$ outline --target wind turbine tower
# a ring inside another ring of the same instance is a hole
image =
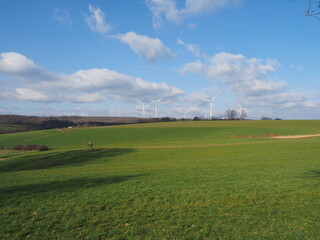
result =
[[[217,95],[211,99],[209,99],[204,101],[209,102],[209,117],[212,121],[213,115],[213,103],[216,98],[218,95]]]
[[[150,106],[145,104],[141,101],[138,102],[142,105],[143,117],[144,119],[145,117],[145,108],[148,106]]]
[[[111,106],[110,113],[111,117],[115,116],[114,115],[114,111],[113,106]]]
[[[154,103],[155,107],[155,118],[158,118],[158,103],[163,99],[155,100],[149,99],[150,101]]]

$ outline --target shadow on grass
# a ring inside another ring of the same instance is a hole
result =
[[[316,178],[320,178],[320,170],[311,170],[313,171],[309,171],[311,172],[311,176],[309,177]]]
[[[65,192],[75,192],[84,189],[106,185],[121,183],[129,180],[133,178],[144,176],[145,175],[126,175],[122,176],[112,176],[97,178],[79,178],[71,179],[63,181],[58,181],[40,184],[32,184],[22,185],[0,189],[0,195],[7,199],[9,197],[15,198],[20,196],[24,196],[36,194],[41,193],[48,193],[52,194],[53,193],[57,194]]]
[[[98,159],[109,160],[116,156],[129,153],[133,151],[133,149],[96,149],[91,151],[83,150],[65,151],[61,152],[47,153],[34,154],[26,156],[18,157],[17,158],[2,162],[0,162],[0,173],[21,171],[28,170],[46,169],[51,168],[63,166],[75,165],[79,165],[83,164],[87,162],[91,162]]]

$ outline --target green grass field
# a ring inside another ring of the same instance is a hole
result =
[[[320,239],[320,137],[297,139],[272,139],[264,137],[239,137],[239,136],[275,134],[280,135],[313,134],[320,133],[320,121],[213,121],[211,122],[178,122],[131,125],[96,128],[65,129],[28,132],[0,135],[0,144],[8,148],[18,144],[46,144],[51,150],[46,152],[30,153],[11,157],[7,155],[0,162],[0,239],[180,239]],[[86,151],[86,144],[90,140],[94,142],[95,151]]]
[[[0,134],[10,133],[14,132],[18,132],[27,131],[31,129],[31,127],[30,126],[14,125],[0,125]]]

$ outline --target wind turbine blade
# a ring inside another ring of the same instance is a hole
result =
[[[221,95],[219,93],[213,97],[212,100],[213,102],[217,97],[217,96]]]

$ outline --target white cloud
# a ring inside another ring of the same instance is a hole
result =
[[[12,73],[17,75],[21,74],[25,74],[25,73],[39,70],[39,68],[33,61],[18,53],[12,52],[8,52],[4,53],[0,53],[0,73],[8,74]]]
[[[305,69],[303,66],[299,65],[292,65],[289,67],[295,70],[295,71],[300,72],[304,71]]]
[[[0,53],[0,74],[6,74],[11,75],[21,80],[33,82],[36,81],[44,80],[48,81],[57,78],[56,74],[47,71],[41,67],[35,64],[32,60],[27,58],[23,55],[18,53],[12,52],[8,52],[4,53]]]
[[[154,28],[158,28],[162,26],[165,19],[176,24],[182,21],[181,20],[185,18],[204,14],[208,14],[213,13],[228,5],[234,6],[239,4],[242,0],[186,0],[184,8],[178,10],[175,0],[145,0],[146,4],[152,12],[153,16],[153,24]]]
[[[210,98],[206,93],[202,92],[194,92],[189,95],[187,99],[188,101],[197,103],[202,102],[208,99],[210,99]]]
[[[54,10],[54,18],[59,22],[63,24],[71,25],[72,23],[72,21],[68,11],[66,9],[56,8]]]
[[[79,95],[74,94],[72,95],[69,94],[64,96],[63,100],[66,100],[70,102],[85,103],[92,103],[104,101],[107,98],[102,95],[103,94],[97,93],[83,93]]]
[[[185,64],[179,71],[183,74],[190,72],[203,76],[211,80],[215,83],[224,84],[233,92],[244,105],[254,107],[271,107],[279,109],[284,109],[298,107],[306,107],[310,108],[318,106],[316,102],[307,100],[305,94],[290,90],[288,85],[286,82],[273,79],[268,75],[276,70],[278,63],[276,60],[251,58],[248,58],[240,54],[232,54],[223,52],[217,54],[210,58],[204,61],[197,60],[197,61]],[[202,96],[198,94],[193,97],[200,99]]]
[[[4,99],[28,101],[49,102],[99,102],[103,101],[108,97],[112,97],[120,100],[129,102],[135,100],[153,98],[163,98],[172,99],[184,94],[182,90],[171,86],[165,83],[161,83],[149,82],[143,79],[123,74],[107,69],[97,69],[81,70],[69,75],[50,72],[37,65],[31,60],[20,54],[16,53],[2,53],[0,61],[0,74],[13,78],[16,82],[17,88],[6,88],[1,92],[0,97]],[[29,72],[32,72],[32,74],[24,74]],[[12,63],[18,63],[17,65]]]
[[[247,58],[240,54],[236,55],[223,52],[215,55],[205,62],[201,61],[197,61],[185,64],[180,70],[181,73],[191,72],[203,75],[212,80],[221,83],[227,84],[231,90],[241,95],[254,95],[267,94],[281,91],[286,87],[286,83],[282,81],[276,81],[269,78],[268,73],[275,71],[275,68],[278,64],[276,60],[262,60],[254,58]]]
[[[88,70],[81,70],[71,75],[65,76],[64,78],[51,82],[44,82],[40,83],[43,88],[47,89],[56,88],[54,89],[64,88],[71,89],[83,92],[94,92],[98,91],[107,95],[111,95],[121,99],[130,101],[130,100],[143,98],[160,97],[172,98],[183,94],[183,91],[177,88],[172,87],[165,83],[159,83],[149,82],[142,79],[126,75],[107,69],[90,69]],[[96,97],[90,99],[98,99],[97,94]]]
[[[244,99],[245,103],[245,105],[250,106],[271,107],[275,107],[280,109],[284,109],[296,107],[300,107],[313,108],[318,106],[318,102],[308,100],[305,94],[294,91],[283,91],[285,92],[281,92],[273,94],[268,95],[252,96],[247,97]]]
[[[129,32],[125,34],[119,34],[111,37],[117,38],[124,43],[128,44],[129,46],[137,55],[148,63],[153,63],[158,60],[163,59],[169,59],[175,57],[175,55],[162,43],[160,39],[156,38],[151,38],[147,36],[143,35],[140,35],[134,32]]]
[[[181,45],[183,46],[197,58],[201,57],[202,55],[200,49],[197,45],[192,44],[188,44],[181,40],[182,39],[177,39],[177,44]]]
[[[154,28],[158,28],[162,26],[163,24],[163,17],[165,18],[169,21],[176,23],[180,22],[179,10],[177,9],[176,4],[174,0],[146,0],[145,2],[152,12],[153,14],[153,24]]]
[[[185,8],[181,10],[181,14],[190,15],[197,15],[205,13],[212,13],[216,11],[233,1],[225,0],[186,0],[185,4]]]
[[[175,107],[172,109],[175,113],[179,113],[178,114],[183,116],[184,114],[185,116],[186,117],[191,117],[187,115],[200,115],[203,111],[203,109],[198,107]]]
[[[0,94],[0,98],[2,98],[8,100],[17,100],[26,101],[45,102],[49,100],[49,97],[45,95],[45,94],[38,91],[26,88],[17,88],[13,89],[7,88],[2,90],[4,90],[5,91],[1,91]]]
[[[90,15],[85,15],[85,20],[87,23],[90,29],[94,32],[104,34],[108,33],[111,29],[111,25],[106,22],[105,15],[103,11],[99,8],[95,8],[90,3],[89,6]]]

